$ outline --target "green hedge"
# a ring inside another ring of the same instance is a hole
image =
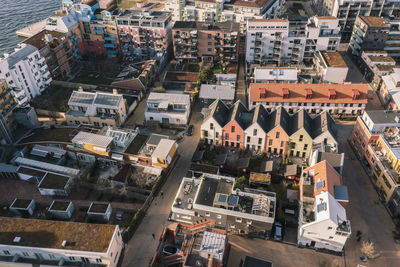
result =
[[[123,241],[126,243],[130,240],[138,227],[143,218],[144,218],[145,214],[142,210],[143,209],[139,209],[134,215],[131,220],[128,227],[126,229],[122,236]]]

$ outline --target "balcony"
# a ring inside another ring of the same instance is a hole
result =
[[[116,48],[117,46],[117,44],[110,43],[106,43],[105,42],[104,47],[109,48]]]
[[[107,41],[116,41],[116,37],[104,37],[104,40]]]
[[[338,235],[349,236],[351,233],[351,227],[350,222],[351,221],[347,220],[338,223],[338,227],[336,229],[336,234]]]
[[[98,34],[104,34],[104,30],[97,29],[92,31],[95,33]]]

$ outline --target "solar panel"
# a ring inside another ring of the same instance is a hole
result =
[[[230,196],[228,200],[228,204],[233,206],[237,205],[239,201],[239,197],[237,196]]]
[[[227,195],[221,194],[220,194],[218,198],[218,202],[226,202],[228,198]]]
[[[95,104],[103,105],[116,106],[118,103],[121,97],[120,95],[112,95],[98,94],[95,100]]]

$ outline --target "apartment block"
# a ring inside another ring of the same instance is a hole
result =
[[[231,177],[208,174],[204,174],[199,178],[183,178],[173,203],[172,206],[172,220],[191,225],[207,222],[214,224],[216,227],[226,229],[228,233],[237,234],[249,234],[254,233],[258,235],[264,235],[270,232],[275,219],[276,201],[276,193],[260,190],[247,189],[243,191],[234,188],[235,179]]]
[[[166,59],[168,50],[172,42],[171,32],[173,24],[171,15],[169,12],[159,11],[151,11],[147,12],[134,10],[125,10],[116,17],[117,30],[122,54],[125,60],[136,59],[146,60],[149,59]],[[160,65],[164,65],[164,63],[160,63]]]
[[[0,265],[17,265],[21,266],[34,265],[58,266],[62,265],[79,266],[97,266],[112,267],[117,266],[122,250],[124,246],[120,229],[117,225],[106,225],[71,222],[30,219],[0,217],[0,231],[3,233],[0,238]]]
[[[68,102],[69,109],[66,113],[66,122],[70,125],[92,125],[97,127],[110,126],[118,127],[122,123],[124,122],[127,117],[127,112],[126,101],[120,93],[119,95],[115,89],[113,93],[99,92],[85,92],[81,89],[73,92]]]
[[[166,4],[166,9],[171,12],[175,21],[190,21],[213,22],[223,22],[227,21],[239,23],[241,24],[241,28],[244,30],[247,19],[251,19],[255,18],[259,19],[267,17],[275,17],[280,15],[284,4],[286,0],[250,0],[246,1],[216,0],[168,0]]]
[[[396,68],[400,67],[400,66],[396,66],[396,63],[394,59],[388,55],[387,51],[380,51],[366,50],[362,52],[361,57],[362,60],[360,68],[364,71],[364,75],[365,79],[369,82],[374,89],[380,88],[382,81],[382,77],[390,74]]]
[[[382,81],[381,85],[379,89],[379,95],[386,109],[391,110],[399,110],[400,108],[400,66],[397,68],[392,69],[392,73],[388,75],[382,76]]]
[[[35,47],[39,50],[41,56],[45,58],[45,62],[47,65],[50,73],[53,78],[65,78],[71,74],[72,70],[76,67],[77,63],[73,55],[72,42],[71,43],[67,37],[67,34],[61,32],[55,31],[44,30],[40,32],[24,41],[24,43],[31,45]]]
[[[353,55],[360,56],[363,50],[368,50],[384,50],[383,49],[388,38],[389,30],[389,25],[385,23],[383,19],[379,17],[372,17],[360,16],[356,19],[350,41],[349,48],[352,52]]]
[[[185,94],[158,93],[150,93],[150,94],[147,100],[147,107],[145,111],[145,118],[147,122],[156,121],[162,123],[179,125],[183,125],[187,124],[191,109],[190,96]]]
[[[11,94],[11,90],[9,89],[5,80],[0,80],[0,143],[13,143],[15,140],[13,135],[13,131],[16,126],[15,119],[13,115],[13,110],[16,108],[17,104],[14,100]]]
[[[368,84],[293,84],[271,83],[251,83],[249,90],[249,107],[252,108],[261,103],[267,110],[271,110],[281,105],[287,109],[291,114],[302,108],[313,114],[325,111],[331,114],[361,114],[364,110],[368,102]]]
[[[398,194],[400,181],[399,154],[400,143],[399,139],[400,115],[399,111],[385,111],[366,111],[362,116],[358,117],[350,141],[358,157],[367,169],[380,195],[385,201],[390,212],[393,216],[397,216],[400,212]]]
[[[221,63],[238,62],[238,51],[240,27],[238,23],[228,22],[222,22],[210,23],[190,21],[176,21],[172,29],[174,56],[178,61],[195,62],[201,61],[206,62],[216,62]]]
[[[291,116],[283,107],[279,107],[271,112],[268,112],[262,105],[258,105],[249,110],[239,101],[231,106],[227,106],[221,101],[215,101],[209,108],[208,112],[201,126],[201,137],[206,143],[251,150],[252,151],[264,151],[275,154],[286,155],[306,158],[309,156],[313,147],[322,144],[327,147],[332,151],[337,151],[337,146],[335,124],[329,113],[324,112],[312,118],[303,108]]]
[[[386,18],[399,16],[400,5],[400,1],[396,0],[367,0],[363,1],[343,0],[312,0],[319,15],[338,17],[341,30],[341,43],[349,43],[352,35],[354,25],[357,17],[360,16],[387,17]]]
[[[388,57],[389,56],[396,60],[397,64],[398,63],[400,62],[400,20],[396,18],[391,18],[386,20],[386,23],[389,24],[389,31],[388,38],[385,44],[384,50],[388,53]]]
[[[52,80],[50,73],[45,62],[45,58],[41,56],[38,49],[31,45],[25,44],[20,44],[18,48],[16,48],[14,52],[10,54],[4,54],[4,57],[0,59],[0,79],[4,79],[11,90],[15,100],[21,106],[28,104],[28,102],[36,96],[41,94],[50,84]]]
[[[339,52],[334,52],[318,51],[315,56],[314,60],[315,66],[316,71],[321,75],[321,82],[342,84],[346,79],[348,72],[348,67],[343,58]]]
[[[314,16],[307,20],[301,21],[286,19],[251,19],[247,21],[246,36],[246,61],[251,64],[274,64],[278,65],[293,64],[298,64],[304,61],[308,62],[312,62],[314,55],[316,51],[338,51],[340,40],[338,19],[334,17],[320,17]]]

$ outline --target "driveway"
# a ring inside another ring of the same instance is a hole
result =
[[[143,220],[132,238],[128,243],[126,248],[122,266],[139,266],[141,267],[148,266],[156,251],[159,242],[158,238],[161,234],[168,221],[167,221],[174,198],[177,190],[183,177],[185,176],[190,166],[191,160],[200,138],[200,126],[202,118],[200,112],[194,112],[192,115],[191,122],[189,122],[195,126],[193,136],[185,136],[184,140],[179,145],[178,150],[180,157],[174,168],[170,173],[162,189],[164,197],[159,196],[154,199]],[[157,240],[153,240],[152,234],[155,234]]]
[[[348,186],[349,199],[349,203],[347,207],[347,215],[351,224],[352,234],[346,244],[345,249],[346,266],[355,266],[358,264],[362,264],[366,266],[398,266],[400,261],[400,246],[394,243],[391,232],[395,227],[388,213],[382,204],[375,204],[378,199],[378,195],[363,168],[358,160],[351,160],[351,156],[354,156],[353,151],[347,142],[354,125],[342,125],[338,136],[339,150],[345,153],[343,184]],[[374,260],[370,260],[366,263],[361,263],[360,258],[362,252],[360,252],[362,241],[369,239],[374,243],[377,251],[381,253],[380,257]],[[356,233],[359,229],[362,233],[362,239],[358,243],[356,240]]]
[[[238,236],[229,236],[228,238],[230,246],[229,257],[227,266],[232,267],[239,266],[241,259],[248,255],[262,259],[272,261],[274,267],[286,267],[290,266],[309,267],[319,266],[330,267],[340,267],[344,266],[344,258],[342,257],[319,252],[313,251],[315,250],[305,248],[301,249],[295,246],[269,240],[255,239],[249,239]]]

